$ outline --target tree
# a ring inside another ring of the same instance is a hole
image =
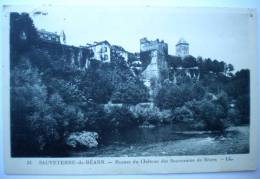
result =
[[[80,79],[80,80],[76,85],[81,92],[82,90],[82,95],[87,101],[90,100],[95,103],[101,104],[106,103],[110,100],[113,90],[114,90],[113,83],[111,75],[112,75],[112,68],[109,67],[111,66],[101,66],[103,65],[95,61],[95,64],[92,63],[90,67],[86,70]]]
[[[215,74],[216,73],[224,72],[224,68],[225,64],[224,62],[220,62],[216,60],[215,59],[212,63],[212,70]]]
[[[226,86],[226,90],[228,94],[231,98],[235,100],[235,104],[236,108],[238,111],[241,123],[246,124],[247,124],[251,121],[249,121],[250,117],[250,71],[247,69],[243,69],[239,71],[235,73],[235,74],[231,79]]]
[[[174,114],[173,115],[175,120],[184,122],[188,122],[192,120],[193,120],[193,115],[192,111],[185,106],[181,107],[177,107],[174,111]]]
[[[198,117],[203,120],[203,121],[205,125],[206,129],[211,130],[221,130],[221,132],[224,128],[223,118],[220,118],[223,116],[223,112],[221,106],[219,105],[215,105],[211,102],[210,101],[202,100],[199,106],[199,113]]]
[[[229,94],[230,95],[236,98],[242,94],[249,94],[250,90],[250,71],[247,69],[243,69],[235,73],[235,75],[231,80],[230,82],[227,90]]]
[[[181,57],[168,55],[167,58],[167,60],[169,68],[172,68],[170,67],[175,68],[182,66],[182,61]]]
[[[130,80],[128,81],[120,86],[120,87],[116,89],[111,98],[112,102],[117,103],[136,104],[143,102],[145,102],[148,100],[148,96],[149,96],[148,90],[140,81],[134,80]]]
[[[240,118],[240,122],[243,124],[249,124],[250,122],[250,98],[249,94],[246,94],[242,95],[237,98],[236,105],[239,112]]]
[[[234,71],[234,68],[232,64],[228,64],[227,66],[226,64],[226,73],[228,74],[232,74],[232,71]]]
[[[227,93],[223,91],[222,91],[216,96],[217,98],[216,103],[220,105],[223,109],[224,114],[225,114],[224,118],[226,118],[228,111],[229,105],[229,101]]]
[[[196,57],[195,59],[194,57],[190,55],[186,57],[185,57],[182,62],[182,66],[185,68],[189,68],[194,67],[198,65],[196,61]]]
[[[123,107],[115,107],[115,108],[111,110],[111,111],[107,113],[106,117],[107,121],[107,125],[106,128],[109,129],[124,129],[133,127],[137,125],[137,121],[135,120],[133,115],[127,108]]]
[[[135,53],[128,53],[128,63],[131,64],[136,61],[138,61],[138,60],[137,56],[141,54]]]
[[[190,93],[191,93],[191,97],[192,99],[201,100],[204,96],[206,91],[205,90],[205,89],[200,82],[196,82],[198,83],[194,83],[191,88]]]
[[[182,92],[180,88],[176,85],[171,83],[164,83],[162,87],[159,91],[156,97],[155,98],[155,102],[158,107],[162,109],[172,109],[172,110],[176,108],[177,107],[181,107],[184,103],[184,99],[181,97],[179,96],[182,96]]]
[[[24,59],[23,63],[17,64],[11,71],[11,114],[12,138],[13,154],[17,154],[17,150],[22,149],[27,152],[33,152],[33,150],[43,150],[46,145],[55,141],[58,137],[56,129],[57,122],[52,117],[51,109],[47,101],[48,97],[47,88],[42,82],[41,77],[37,68],[32,67],[28,59]],[[32,146],[32,151],[26,149],[28,145]]]

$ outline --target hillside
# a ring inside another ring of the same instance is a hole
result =
[[[232,74],[232,66],[216,60],[189,57],[183,60],[176,57],[168,56],[169,78],[162,81],[156,81],[155,94],[151,96],[140,75],[134,73],[130,64],[124,61],[120,55],[111,53],[111,63],[104,63],[93,58],[93,52],[87,48],[40,41],[37,31],[30,17],[26,14],[11,13],[10,24],[10,44],[11,102],[12,149],[12,156],[32,155],[36,153],[55,152],[56,147],[67,149],[65,141],[73,132],[87,131],[96,132],[101,136],[112,130],[122,130],[142,126],[154,126],[178,124],[183,125],[188,129],[209,130],[217,130],[222,131],[229,126],[249,123],[249,70],[245,69]],[[149,64],[149,54],[140,54],[140,60]],[[197,67],[193,74],[192,70],[188,68]],[[187,69],[191,75],[186,74]]]

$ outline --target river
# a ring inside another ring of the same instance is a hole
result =
[[[237,126],[228,128],[224,133],[204,131],[183,131],[177,130],[172,126],[160,126],[152,128],[137,128],[121,131],[111,131],[100,137],[101,143],[98,147],[79,151],[70,151],[68,156],[75,157],[120,157],[149,156],[158,156],[191,155],[206,155],[229,154],[234,154],[249,153],[249,126]]]

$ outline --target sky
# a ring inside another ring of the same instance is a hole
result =
[[[26,7],[15,7],[12,11],[25,12],[30,13],[35,25],[38,29],[43,29],[53,32],[58,32],[65,31],[67,44],[78,46],[97,41],[107,40],[110,44],[119,45],[131,52],[139,52],[140,47],[139,42],[140,38],[146,37],[150,40],[160,39],[168,43],[169,54],[175,55],[175,45],[181,37],[190,43],[190,54],[195,57],[200,56],[207,58],[215,59],[233,64],[236,70],[249,67],[248,61],[252,54],[252,37],[250,37],[251,27],[249,24],[251,13],[237,13],[221,10],[221,13],[213,10],[198,9],[194,11],[190,10],[176,9],[165,7],[109,7],[61,6],[50,6]],[[44,12],[48,15],[32,15],[38,11]]]

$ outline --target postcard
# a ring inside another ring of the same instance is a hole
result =
[[[99,6],[33,5],[7,5],[2,6],[3,12],[3,89],[4,149],[5,171],[9,174],[135,174],[213,172],[255,170],[257,157],[258,95],[256,32],[256,13],[254,9],[210,8],[177,8],[160,6]]]

